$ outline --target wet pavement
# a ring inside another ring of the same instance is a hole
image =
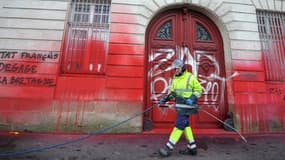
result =
[[[158,149],[164,145],[168,138],[168,134],[145,134],[115,135],[111,134],[101,135],[96,135],[89,137],[86,135],[64,134],[46,134],[24,133],[17,135],[1,133],[0,138],[0,160],[74,160],[155,160],[159,159],[172,160],[172,159],[179,160],[191,159],[192,160],[204,160],[208,159],[215,160],[285,160],[285,133],[260,135],[245,135],[248,143],[244,143],[238,136],[232,135],[228,136],[220,135],[196,135],[196,139],[198,146],[198,156],[187,156],[178,154],[179,149],[184,149],[186,145],[186,142],[183,137],[177,145],[171,156],[166,158],[161,158],[158,153]]]

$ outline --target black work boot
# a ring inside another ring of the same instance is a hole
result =
[[[165,157],[167,157],[171,155],[172,150],[168,147],[166,145],[162,148],[160,148],[159,152],[160,156]]]
[[[191,149],[187,147],[186,149],[182,150],[179,151],[180,154],[187,155],[193,155],[193,156],[197,155],[197,148],[195,148]]]

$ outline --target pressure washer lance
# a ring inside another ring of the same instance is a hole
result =
[[[245,143],[247,143],[247,141],[243,135],[242,137],[242,135],[237,129],[226,123],[221,120],[212,114],[202,108],[197,105],[193,105],[188,107],[192,109],[196,109],[200,110],[208,115],[213,118],[217,120],[228,127],[236,132]]]

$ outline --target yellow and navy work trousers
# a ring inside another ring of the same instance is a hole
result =
[[[179,140],[183,133],[184,132],[185,137],[188,142],[187,146],[189,149],[193,149],[197,147],[195,142],[191,127],[189,125],[189,116],[187,115],[178,115],[177,120],[176,118],[175,126],[172,131],[170,135],[169,140],[166,144],[167,147],[172,150],[173,148],[174,150],[175,145]]]

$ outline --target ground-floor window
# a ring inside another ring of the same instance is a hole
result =
[[[259,31],[259,33],[261,41],[262,50],[265,67],[266,76],[266,80],[271,81],[284,81],[285,79],[285,13],[277,12],[261,11],[257,11],[257,16]]]
[[[68,19],[63,46],[63,58],[62,69],[63,73],[78,74],[104,74],[105,66],[105,57],[108,51],[109,35],[110,18],[110,14],[111,0],[72,0],[69,13]]]

